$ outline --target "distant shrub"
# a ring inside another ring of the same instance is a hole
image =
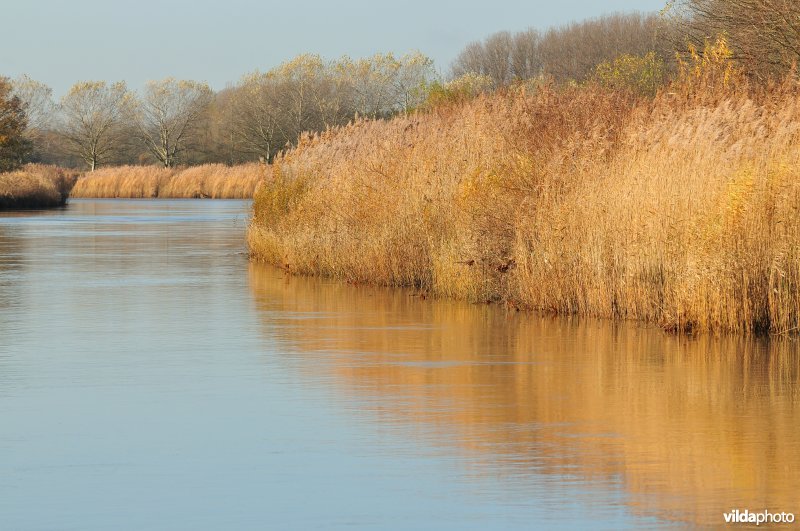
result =
[[[626,54],[618,57],[611,61],[606,61],[598,65],[595,70],[594,79],[602,85],[617,90],[629,90],[642,95],[655,96],[659,88],[663,86],[666,76],[663,60],[657,56],[655,52],[650,52],[643,56]]]
[[[477,96],[480,94],[489,92],[494,86],[494,82],[490,76],[473,73],[466,73],[448,82],[441,82],[437,81],[429,85],[426,90],[427,94],[423,106],[424,109],[430,109],[445,105],[464,102]]]

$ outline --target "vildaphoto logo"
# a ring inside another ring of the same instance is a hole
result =
[[[759,512],[752,512],[747,509],[741,510],[735,509],[731,511],[723,514],[726,523],[745,523],[758,525],[762,524],[777,523],[792,523],[796,520],[793,513],[780,512],[772,513],[767,510]]]

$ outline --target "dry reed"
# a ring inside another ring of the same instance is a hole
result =
[[[56,167],[37,164],[28,164],[20,170],[6,173],[0,173],[0,209],[31,208],[41,208],[59,206],[65,204],[70,191],[75,183],[76,175]]]
[[[481,97],[468,103],[384,121],[364,121],[302,139],[298,147],[276,161],[271,177],[256,195],[248,239],[252,256],[298,273],[326,275],[357,282],[414,286],[436,294],[553,312],[650,321],[678,331],[757,332],[786,333],[800,328],[800,178],[800,89],[794,80],[764,88],[750,87],[722,58],[717,65],[703,59],[685,68],[680,79],[652,100],[591,86],[560,88],[542,86]]]
[[[269,170],[261,164],[250,164],[231,167],[220,164],[207,164],[200,166],[185,168],[166,168],[155,166],[124,166],[103,168],[87,174],[79,179],[72,192],[72,197],[113,198],[192,198],[237,199],[252,198],[257,185]]]

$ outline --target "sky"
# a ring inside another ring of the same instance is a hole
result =
[[[416,49],[434,59],[439,70],[446,73],[453,59],[465,45],[500,30],[519,31],[531,27],[539,29],[614,12],[657,11],[665,5],[665,0],[481,0],[411,0],[388,2],[380,0],[292,1],[257,0],[0,0],[0,15],[3,21],[3,44],[0,48],[0,75],[14,78],[24,73],[52,87],[56,97],[62,96],[73,83],[82,80],[126,81],[131,88],[138,89],[148,80],[174,77],[208,82],[216,91],[238,80],[243,74],[257,70],[267,70],[299,54],[309,52],[333,59],[345,54],[356,59],[379,52],[404,53]]]

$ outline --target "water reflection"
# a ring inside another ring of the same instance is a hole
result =
[[[24,268],[24,262],[22,258],[23,240],[14,236],[12,232],[8,231],[0,224],[0,309],[6,309],[19,302],[19,294],[17,289],[19,277]]]
[[[543,318],[453,302],[422,300],[407,292],[348,286],[329,281],[282,277],[281,271],[249,265],[243,253],[246,202],[81,200],[59,211],[0,214],[0,529],[295,529],[360,525],[370,528],[634,528],[694,524],[720,525],[722,511],[734,508],[796,510],[798,443],[798,357],[796,344],[679,339],[633,326]]]
[[[16,320],[21,299],[21,294],[19,290],[19,277],[24,273],[24,262],[21,258],[24,241],[13,236],[11,232],[7,231],[0,224],[0,343],[8,338]],[[8,357],[0,350],[0,398],[4,393],[4,383],[12,376]]]
[[[724,512],[734,508],[800,512],[796,499],[800,488],[800,412],[798,401],[799,356],[797,343],[791,340],[685,339],[632,325],[542,317],[506,312],[498,308],[415,298],[410,292],[348,286],[322,280],[286,277],[272,268],[250,265],[250,286],[270,339],[284,343],[288,363],[296,370],[326,378],[383,425],[398,425],[406,436],[446,449],[463,458],[474,478],[503,477],[523,489],[545,474],[586,485],[600,493],[617,486],[625,493],[624,504],[635,514],[685,524],[719,526]]]

